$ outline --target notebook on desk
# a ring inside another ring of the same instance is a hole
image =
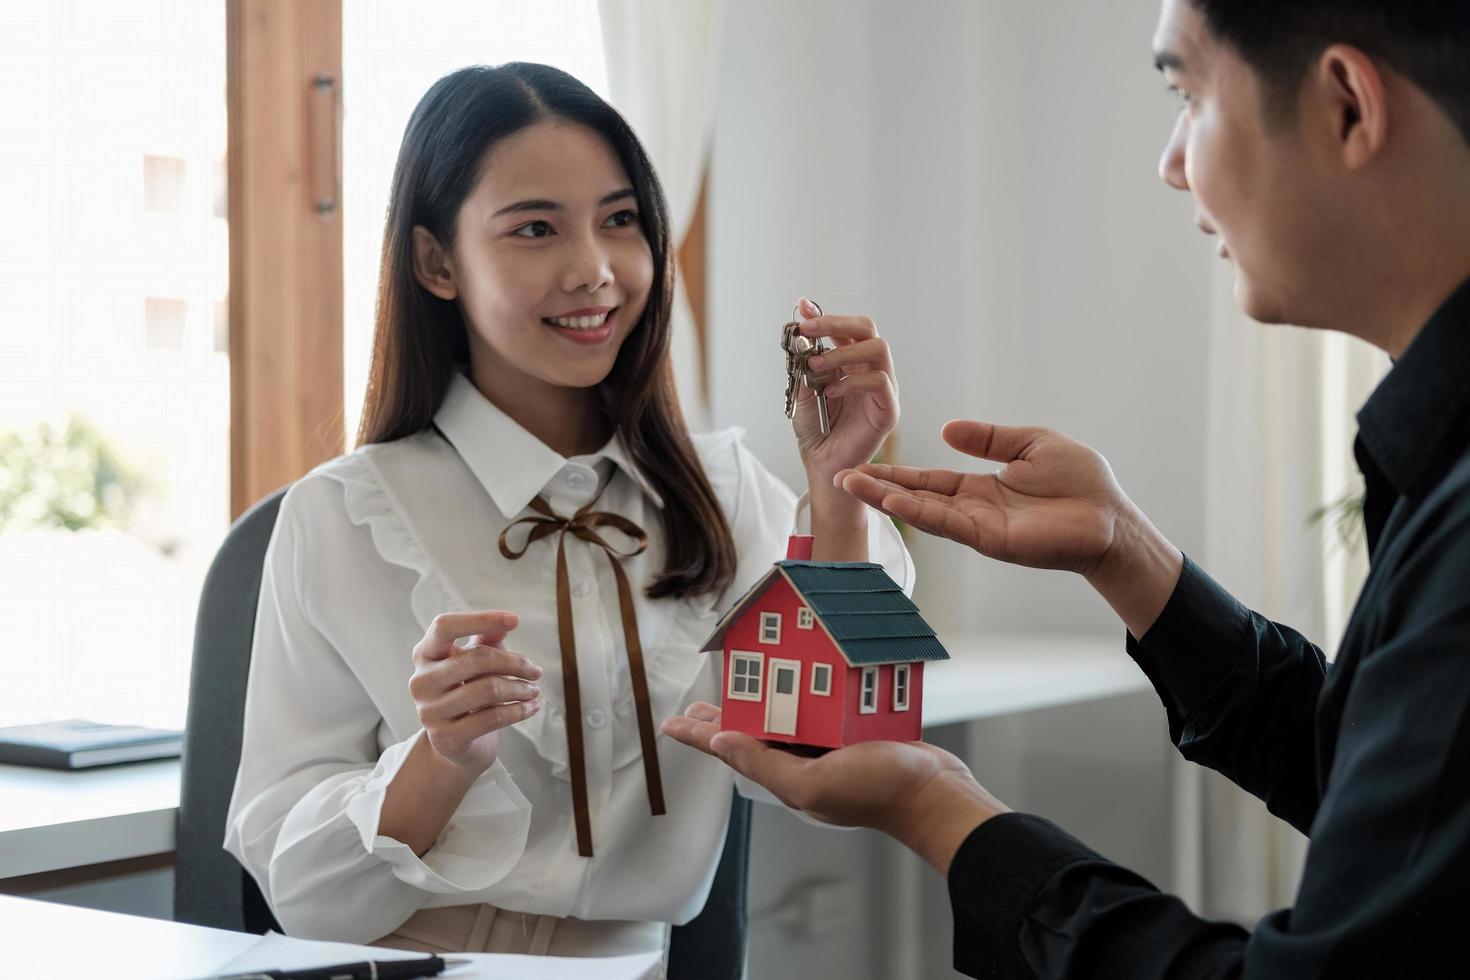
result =
[[[0,764],[7,764],[62,769],[79,769],[112,764],[178,757],[181,753],[183,733],[178,731],[92,722],[80,719],[4,727],[0,727]]]

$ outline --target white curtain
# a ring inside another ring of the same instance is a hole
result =
[[[1273,619],[1291,625],[1332,655],[1366,568],[1361,541],[1349,549],[1338,540],[1333,520],[1312,521],[1314,511],[1360,489],[1351,451],[1356,411],[1388,366],[1387,358],[1366,344],[1333,333],[1255,324],[1240,312],[1233,296],[1234,270],[1222,262],[1214,279],[1208,367],[1209,411],[1205,498],[1209,522],[1200,563],[1245,604]],[[1203,915],[1249,923],[1268,911],[1291,904],[1305,851],[1306,838],[1267,813],[1263,805],[1216,774],[1178,759],[1175,776],[1175,888]]]
[[[630,123],[650,155],[668,199],[674,244],[683,243],[695,210],[707,160],[717,96],[721,37],[724,21],[724,0],[601,0],[599,5],[611,100]],[[708,407],[700,387],[700,358],[694,322],[681,275],[675,292],[672,325],[672,354],[681,403],[691,429],[700,430],[708,427]]]

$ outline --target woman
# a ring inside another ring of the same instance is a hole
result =
[[[719,696],[719,662],[697,651],[721,612],[780,557],[798,520],[798,500],[742,446],[738,429],[690,438],[676,404],[668,357],[672,259],[663,193],[638,140],[617,113],[573,77],[541,65],[466,68],[435,83],[411,116],[399,156],[384,243],[373,367],[357,451],[319,467],[284,498],[265,569],[227,847],[253,875],[290,934],[416,948],[596,955],[652,950],[701,909],[721,850],[733,783],[726,769],[657,735],[657,724],[691,700]],[[837,340],[828,362],[848,375],[828,389],[832,431],[822,435],[810,391],[799,402],[795,428],[810,484],[810,522],[817,560],[886,560],[895,578],[911,588],[912,567],[892,527],[830,484],[838,470],[869,460],[899,417],[889,349],[866,318],[820,316],[807,304],[802,332]]]

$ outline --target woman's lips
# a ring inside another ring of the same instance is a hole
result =
[[[564,327],[544,318],[543,323],[554,332],[572,342],[586,346],[593,346],[606,342],[612,334],[619,309],[615,308],[608,312],[602,324],[596,327]]]

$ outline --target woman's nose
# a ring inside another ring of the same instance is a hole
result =
[[[610,254],[593,236],[578,242],[570,252],[562,284],[563,290],[567,292],[587,291],[594,292],[611,283],[613,279]]]

